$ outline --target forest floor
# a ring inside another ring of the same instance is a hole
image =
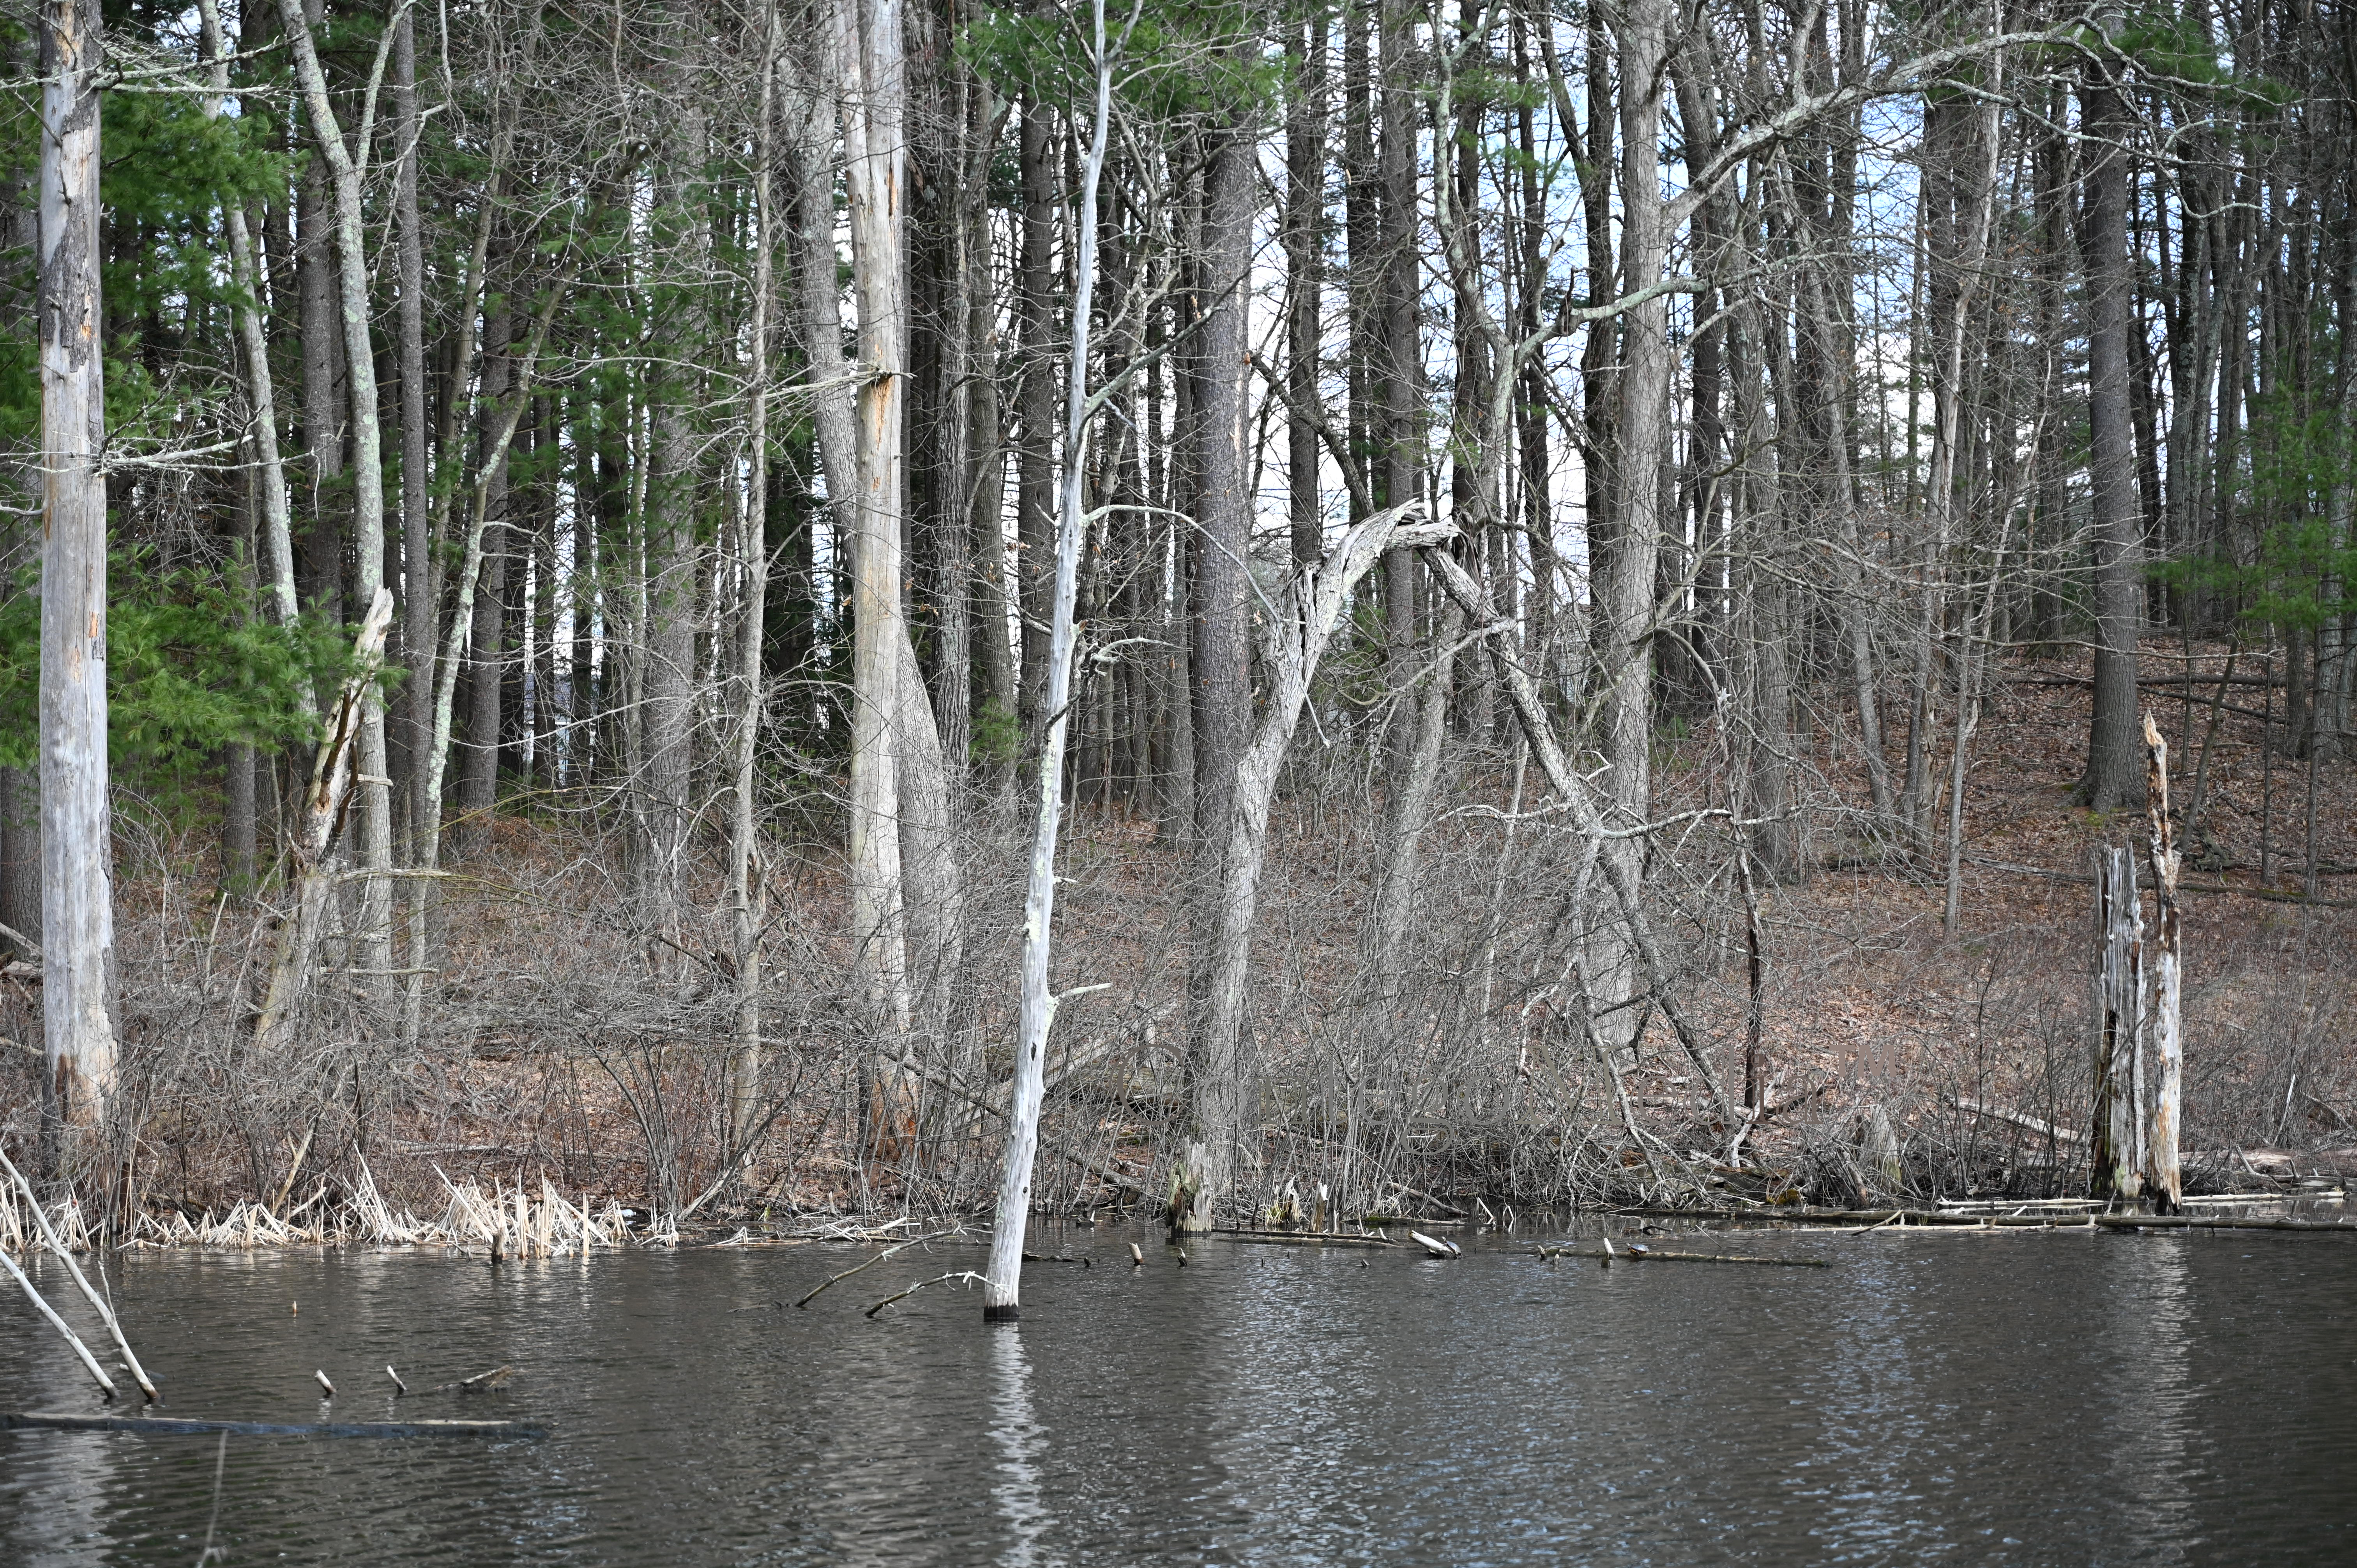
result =
[[[1559,865],[1521,861],[1510,897],[1495,822],[1513,803],[1507,754],[1467,750],[1458,796],[1483,801],[1436,828],[1418,922],[1425,978],[1387,1049],[1371,1048],[1357,971],[1377,813],[1337,778],[1308,780],[1279,811],[1255,955],[1256,1026],[1271,1130],[1257,1189],[1332,1184],[1376,1208],[1437,1200],[1616,1201],[1662,1193],[1663,1158],[1733,1198],[2045,1195],[2082,1184],[2091,1050],[2092,845],[2145,839],[2141,813],[2092,814],[2071,800],[2085,753],[2086,658],[2069,655],[2002,663],[1969,754],[1957,931],[1946,932],[1944,840],[1910,857],[1857,835],[1865,772],[1817,731],[1803,789],[1802,873],[1761,888],[1760,1055],[1769,1108],[1733,1168],[1691,1066],[1658,1020],[1641,1039],[1622,1116],[1595,1064],[1547,1037]],[[301,1058],[258,1074],[236,1027],[268,927],[188,892],[206,882],[200,836],[137,844],[120,888],[133,1086],[146,1112],[135,1179],[158,1234],[189,1235],[240,1211],[251,1240],[359,1227],[457,1235],[492,1194],[574,1194],[582,1217],[684,1205],[727,1167],[723,1090],[730,1000],[723,920],[687,920],[657,944],[626,922],[617,840],[589,814],[545,805],[504,815],[449,886],[424,1035],[405,1043],[382,992],[333,984]],[[2207,754],[2202,816],[2184,875],[2186,1143],[2196,1184],[2273,1190],[2357,1165],[2357,765],[2326,762],[2309,768],[2261,745],[2263,686],[2233,685]],[[846,989],[839,862],[816,845],[771,867],[765,1024],[775,1122],[744,1175],[695,1215],[719,1226],[979,1206],[995,1182],[996,1123],[933,1081],[920,1090],[928,1143],[912,1163],[873,1117],[872,1049]],[[1072,813],[1056,984],[1106,986],[1069,1004],[1039,1189],[1049,1208],[1152,1199],[1176,1123],[1185,968],[1180,854],[1157,846],[1152,822],[1095,805]],[[1750,992],[1739,901],[1727,876],[1688,873],[1691,845],[1656,850],[1663,922],[1720,1080],[1738,1095]],[[964,1038],[968,1083],[1003,1065],[1018,920],[1020,832],[1006,811],[969,867],[968,996],[920,1004],[919,1029]],[[2190,726],[2181,684],[2147,686],[2147,702],[2171,744],[2177,804],[2190,801],[2225,653],[2212,648],[2192,662]],[[1706,727],[1664,745],[1656,784],[1660,816],[1704,805],[1717,737]],[[27,1147],[35,1056],[13,1051],[0,1130]],[[16,977],[0,1003],[0,1035],[38,1040],[37,993]],[[2183,671],[2182,648],[2155,642],[2149,669]],[[1896,1165],[1876,1167],[1875,1123],[1890,1126]],[[2319,897],[2299,897],[2312,841]]]

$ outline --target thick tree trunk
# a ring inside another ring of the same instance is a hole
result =
[[[395,8],[391,65],[392,129],[398,159],[393,177],[398,286],[397,328],[403,578],[401,613],[401,658],[411,672],[402,694],[406,712],[400,772],[408,785],[409,857],[416,865],[423,840],[440,827],[426,821],[423,759],[432,736],[433,656],[437,639],[437,618],[429,531],[431,487],[425,341],[425,249],[418,193],[420,122],[413,6]],[[422,880],[408,891],[420,918],[433,890]]]
[[[1596,608],[1599,679],[1604,685],[1605,790],[1609,825],[1623,831],[1644,823],[1650,811],[1652,678],[1652,629],[1663,513],[1662,482],[1668,450],[1666,424],[1670,361],[1667,296],[1657,296],[1631,307],[1621,318],[1622,357],[1613,413],[1612,510],[1609,550],[1599,552]],[[1659,176],[1662,91],[1670,17],[1666,0],[1632,0],[1618,21],[1622,213],[1620,286],[1631,294],[1658,283],[1663,275],[1668,246]],[[1631,933],[1615,926],[1600,933],[1588,974],[1609,1013],[1599,1026],[1612,1049],[1631,1045],[1642,1010],[1622,1005],[1639,991]],[[1646,840],[1633,836],[1608,839],[1600,854],[1617,880],[1641,881]]]
[[[666,163],[672,187],[656,226],[674,250],[683,286],[659,329],[666,360],[649,391],[653,405],[651,466],[646,512],[647,586],[642,644],[644,664],[641,895],[657,934],[675,942],[683,915],[693,783],[696,640],[704,561],[701,510],[707,475],[699,457],[707,334],[702,283],[711,265],[711,219],[703,173],[711,138],[703,100],[709,84],[701,6],[690,6],[683,24],[683,39],[667,74],[672,91]],[[676,949],[661,948],[665,966],[677,962]]]
[[[38,176],[38,301],[44,518],[39,682],[39,784],[45,1059],[43,1118],[49,1164],[62,1159],[64,1130],[91,1131],[102,1122],[117,1082],[107,688],[107,495],[99,464],[105,443],[100,203],[102,33],[98,0],[46,0],[41,10],[41,135]]]
[[[2081,245],[2085,279],[2088,349],[2089,482],[2093,521],[2096,637],[2089,762],[2078,793],[2091,809],[2105,811],[2134,802],[2138,789],[2136,650],[2143,620],[2140,528],[2136,495],[2128,356],[2130,265],[2126,246],[2127,161],[2126,115],[2101,64],[2089,64],[2080,90],[2082,120],[2092,137],[2082,181]]]
[[[901,846],[902,760],[909,714],[902,670],[907,647],[900,596],[903,508],[901,447],[905,333],[901,22],[899,0],[838,0],[836,16],[855,292],[860,316],[853,417],[854,468],[848,510],[852,526],[853,724],[850,789],[851,937],[856,945],[860,999],[883,1044],[870,1131],[880,1152],[892,1153],[913,1129],[915,1080],[909,1063],[910,1017]]]
[[[463,756],[457,800],[461,852],[477,854],[491,843],[492,818],[498,797],[507,650],[503,647],[507,591],[509,466],[504,453],[494,454],[491,425],[509,392],[512,364],[510,349],[512,315],[503,300],[485,323],[481,387],[485,425],[480,457],[487,490],[488,535],[481,588],[476,596],[465,701],[467,746]]]

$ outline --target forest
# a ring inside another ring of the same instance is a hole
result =
[[[617,1214],[657,1240],[830,1216],[1138,1208],[1186,1229],[1607,1201],[1723,1205],[2137,1193],[2099,1095],[2178,1117],[2180,972],[2184,1191],[2312,1183],[2357,1157],[2351,696],[2357,597],[2357,16],[2305,0],[11,0],[0,9],[0,1144],[76,1182],[89,1224],[146,1239],[427,1234],[444,1212]],[[2151,975],[2098,977],[2097,893]]]

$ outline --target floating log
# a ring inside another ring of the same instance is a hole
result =
[[[2126,1215],[2098,1214],[2088,1217],[2093,1225],[2114,1230],[2184,1229],[2260,1230],[2334,1231],[2357,1233],[2357,1222],[2329,1220],[2307,1220],[2287,1217],[2198,1217],[2177,1215]]]
[[[1803,1228],[1878,1228],[1892,1224],[1901,1228],[2078,1230],[2201,1229],[2357,1232],[2357,1221],[2315,1220],[2271,1217],[2198,1217],[2108,1213],[2065,1215],[1992,1215],[1912,1209],[1798,1209],[1784,1212],[1723,1210],[1703,1211],[1620,1211],[1623,1213],[1655,1212],[1670,1217],[1781,1224]]]
[[[1593,1258],[1607,1262],[1671,1261],[1773,1266],[1826,1267],[1826,1260],[1746,1255],[1719,1255],[1663,1251],[1633,1246],[1625,1250],[1551,1248],[1542,1245],[1536,1250],[1539,1256],[1547,1259],[1561,1257]]]
[[[384,1438],[422,1437],[545,1437],[546,1428],[533,1423],[510,1421],[427,1421],[405,1423],[287,1423],[138,1416],[89,1416],[44,1412],[0,1413],[0,1429],[87,1431],[107,1431],[161,1435],[226,1434],[239,1435]]]
[[[1461,1249],[1453,1243],[1428,1236],[1419,1231],[1411,1231],[1411,1238],[1422,1246],[1428,1255],[1445,1259],[1454,1259],[1461,1256]]]

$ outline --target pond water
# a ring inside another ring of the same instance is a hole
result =
[[[215,1509],[226,1563],[2221,1563],[2357,1561],[2357,1239],[2261,1233],[1727,1233],[1700,1250],[1825,1257],[1827,1269],[1543,1262],[1517,1237],[1467,1238],[1464,1259],[1203,1240],[1182,1269],[1153,1231],[1049,1228],[1036,1241],[1092,1262],[1029,1265],[1020,1327],[985,1327],[977,1294],[937,1284],[869,1320],[861,1309],[911,1281],[981,1263],[978,1247],[902,1253],[793,1310],[807,1287],[868,1253],[846,1246],[647,1252],[515,1264],[392,1251],[126,1256],[111,1265],[124,1323],[176,1414],[319,1420],[315,1368],[336,1380],[340,1421],[497,1414],[546,1422],[548,1438],[495,1442],[230,1438],[216,1500],[216,1438],[0,1432],[0,1563],[195,1563]],[[0,1310],[0,1410],[95,1410],[61,1345],[13,1293]],[[507,1392],[393,1402],[386,1363],[417,1389],[512,1362]]]

